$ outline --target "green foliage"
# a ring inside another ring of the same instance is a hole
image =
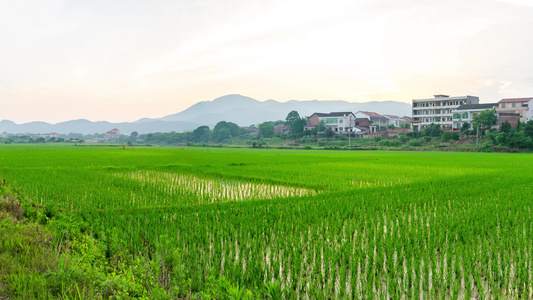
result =
[[[461,129],[460,128],[461,133],[465,134],[467,130],[468,131],[470,128],[470,123],[468,123],[466,122],[462,124]]]
[[[269,138],[274,136],[274,124],[270,122],[263,122],[263,123],[259,125],[258,129],[259,131],[258,136],[264,138]]]
[[[500,126],[500,132],[507,133],[507,134],[510,133],[510,132],[512,128],[511,124],[507,121],[503,122]]]
[[[411,139],[408,141],[408,145],[413,147],[417,147],[422,146],[422,141],[419,139]]]
[[[457,132],[449,131],[444,131],[441,136],[441,141],[443,142],[458,141],[459,139],[459,135]]]
[[[495,113],[495,109],[487,109],[485,110],[480,112],[480,113],[473,116],[473,128],[475,129],[479,128],[481,134],[484,135],[484,134],[486,130],[491,128],[491,126],[495,125],[497,121],[497,118]]]
[[[334,135],[334,133],[332,129],[331,128],[327,128],[324,133],[324,136],[327,138],[332,138]]]
[[[398,140],[381,140],[383,141],[379,141],[378,144],[379,146],[392,147],[399,147],[401,144],[402,143]]]
[[[208,143],[210,138],[211,132],[210,128],[207,126],[200,126],[193,131],[191,135],[191,141],[197,143]]]
[[[320,120],[317,127],[317,131],[319,132],[323,132],[327,129],[326,128],[324,120]]]
[[[442,132],[442,130],[440,127],[440,125],[432,123],[423,131],[424,136],[434,137],[438,137],[441,136]]]

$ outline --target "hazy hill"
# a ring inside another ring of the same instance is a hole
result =
[[[53,124],[42,122],[32,122],[23,124],[19,124],[9,121],[0,121],[0,133],[6,132],[9,133],[47,133],[56,132],[62,134],[75,133],[90,134],[99,133],[104,133],[114,128],[118,128],[122,134],[129,134],[134,131],[136,131],[141,134],[145,133],[162,132],[172,132],[170,131],[182,132],[194,129],[201,125],[193,123],[178,121],[174,121],[168,122],[155,119],[138,123],[135,122],[131,123],[114,123],[103,121],[93,122],[88,120],[80,119]]]
[[[284,120],[288,113],[293,110],[298,111],[301,117],[308,116],[316,112],[350,111],[354,113],[361,110],[402,116],[411,114],[411,104],[391,101],[358,103],[337,100],[329,101],[320,101],[316,100],[279,102],[274,100],[260,101],[240,95],[233,94],[217,98],[211,101],[203,101],[195,104],[182,112],[155,119],[144,118],[132,123],[112,123],[104,121],[94,122],[82,119],[69,121],[53,124],[42,122],[33,122],[22,124],[17,124],[9,120],[0,121],[0,133],[47,133],[56,132],[61,134],[76,133],[88,134],[103,133],[116,127],[124,134],[129,135],[133,130],[141,134],[153,132],[169,132],[173,131],[180,132],[192,130],[201,125],[213,126],[220,121],[230,121],[242,126],[261,123],[267,121]]]
[[[317,100],[305,101],[297,101],[293,100],[285,102],[280,102],[272,100],[261,102],[251,98],[239,95],[228,95],[213,100],[200,102],[179,113],[166,116],[159,119],[166,121],[182,121],[198,123],[206,125],[214,125],[221,120],[230,121],[242,126],[260,123],[266,121],[279,120],[283,120],[290,111],[294,110],[298,111],[301,117],[308,116],[316,112],[350,111],[354,113],[361,110],[366,111],[371,111],[383,114],[390,114],[402,116],[406,115],[411,116],[411,104],[391,101],[381,102],[376,102],[356,103],[338,100],[330,101],[321,101]]]

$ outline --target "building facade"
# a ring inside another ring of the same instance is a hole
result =
[[[358,131],[354,129],[356,123],[356,119],[355,115],[351,112],[334,112],[330,113],[315,113],[308,118],[306,126],[305,125],[304,130],[310,130],[318,126],[321,121],[323,121],[326,128],[331,128],[334,133],[348,133]]]
[[[498,106],[495,110],[499,113],[503,113],[520,114],[520,122],[527,122],[527,115],[530,108],[530,103],[533,97],[526,98],[511,98],[503,99],[498,102]]]
[[[474,115],[476,115],[483,111],[487,109],[494,109],[499,104],[495,103],[488,103],[486,104],[472,104],[462,105],[457,108],[453,111],[453,124],[452,126],[454,131],[460,130],[464,123],[470,124],[468,128],[473,128],[472,124]]]
[[[119,129],[115,128],[111,130],[106,132],[105,134],[105,138],[108,139],[114,139],[119,138],[120,134],[120,133]]]
[[[414,121],[419,121],[419,123],[413,123],[413,130],[418,131],[423,130],[433,123],[441,126],[442,129],[447,130],[452,130],[453,126],[453,111],[457,109],[459,106],[464,105],[479,104],[479,97],[469,95],[465,96],[451,97],[448,95],[434,95],[434,98],[424,99],[412,99],[412,116]]]
[[[359,111],[354,114],[358,118],[366,118],[370,120],[372,122],[373,126],[376,126],[377,130],[385,130],[389,124],[389,118],[374,112],[363,111]]]

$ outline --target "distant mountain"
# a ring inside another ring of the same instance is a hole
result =
[[[104,121],[92,122],[88,120],[80,119],[53,124],[42,122],[34,122],[22,124],[17,124],[11,121],[0,121],[0,133],[6,132],[15,134],[18,133],[35,133],[33,134],[57,132],[61,134],[76,133],[86,134],[103,133],[117,127],[122,134],[129,134],[134,131],[136,131],[141,134],[159,132],[169,132],[173,131],[180,132],[188,131],[197,128],[200,124],[178,121],[163,121],[155,119],[153,120],[130,123],[113,123]]]
[[[380,102],[376,102],[356,103],[338,100],[329,101],[325,100],[296,101],[280,102],[273,100],[269,100],[261,102],[251,98],[239,95],[228,95],[213,100],[200,102],[179,113],[166,116],[159,119],[166,121],[182,121],[195,123],[212,126],[221,121],[230,121],[242,126],[260,123],[267,121],[284,120],[288,113],[293,110],[298,111],[301,117],[308,116],[316,112],[321,112],[325,113],[337,111],[348,111],[352,112],[363,111],[371,111],[383,114],[389,114],[403,116],[410,116],[412,111],[411,105],[406,103],[390,101]]]
[[[114,128],[118,128],[122,134],[129,134],[134,131],[141,134],[155,132],[182,132],[194,129],[202,125],[213,126],[220,121],[226,121],[233,122],[241,126],[247,126],[268,121],[284,120],[288,113],[293,110],[298,111],[301,117],[309,116],[316,112],[325,113],[339,111],[355,112],[360,111],[370,111],[382,114],[389,114],[403,116],[411,116],[411,105],[406,103],[392,101],[357,103],[338,100],[318,100],[278,102],[274,100],[260,101],[240,95],[234,94],[217,98],[211,101],[203,101],[195,104],[182,112],[155,119],[146,118],[130,123],[114,123],[103,121],[94,122],[84,119],[68,121],[55,124],[40,122],[33,122],[22,124],[17,124],[8,120],[0,121],[0,133],[47,133],[56,132],[61,134],[76,133],[88,134],[103,133]]]

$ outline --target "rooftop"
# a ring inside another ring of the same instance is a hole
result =
[[[372,119],[388,119],[388,118],[384,116],[374,112],[363,111],[359,111],[359,112],[367,115]]]
[[[333,112],[329,113],[313,113],[320,117],[342,117],[350,114],[354,114],[351,112]]]
[[[420,99],[413,99],[412,102],[423,102],[442,101],[446,101],[461,100],[465,100],[469,98],[479,98],[476,96],[472,96],[468,95],[464,96],[458,96],[452,97],[445,95],[435,95],[434,98]]]
[[[482,104],[476,104],[462,105],[455,109],[458,110],[481,110],[493,108],[497,106],[499,104],[495,103],[486,103]]]
[[[509,103],[526,102],[530,102],[528,101],[533,100],[533,97],[529,97],[525,98],[509,98],[500,100],[498,103]]]

